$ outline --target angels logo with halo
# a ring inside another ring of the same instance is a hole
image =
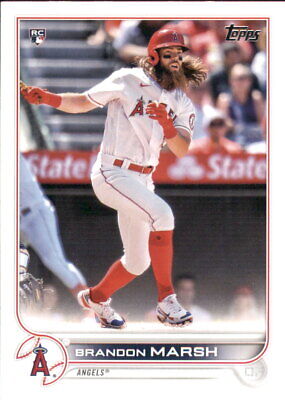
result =
[[[31,336],[22,343],[17,350],[16,359],[20,359],[25,361],[27,370],[30,371],[30,376],[35,377],[39,376],[41,380],[42,385],[46,386],[56,382],[64,375],[68,364],[68,359],[65,345],[57,339],[49,336]]]

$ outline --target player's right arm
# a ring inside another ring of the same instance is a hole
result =
[[[68,93],[56,94],[40,88],[36,87],[28,86],[21,81],[20,87],[22,96],[31,104],[37,104],[35,105],[44,104],[56,108],[64,112],[71,113],[84,113],[89,111],[97,107],[96,103],[92,102],[85,94],[75,93]]]
[[[92,110],[98,107],[97,105],[91,102],[85,94],[69,93],[62,93],[64,94],[60,94],[61,98],[61,103],[59,107],[56,107],[60,110],[64,112],[71,113],[84,113]]]
[[[58,109],[64,112],[71,113],[84,113],[89,111],[98,107],[102,108],[111,101],[123,97],[124,84],[122,76],[127,74],[128,70],[124,68],[114,72],[107,78],[98,84],[97,84],[90,89],[83,93],[68,93],[56,94],[40,88],[28,86],[22,82],[20,82],[21,93],[26,100],[31,104],[45,104]]]

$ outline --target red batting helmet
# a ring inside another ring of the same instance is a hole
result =
[[[185,45],[183,35],[177,31],[173,29],[164,29],[155,32],[151,38],[148,45],[148,56],[149,54],[151,64],[157,65],[159,61],[159,56],[156,50],[162,48],[174,46],[181,46],[184,52],[190,49]]]

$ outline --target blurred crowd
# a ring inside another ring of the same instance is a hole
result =
[[[238,153],[243,151],[251,153],[266,153],[266,79],[267,75],[266,64],[266,24],[264,20],[235,21],[217,20],[177,20],[173,21],[157,20],[111,20],[102,22],[98,30],[87,38],[87,43],[95,46],[104,43],[109,45],[111,57],[116,57],[127,66],[132,66],[136,56],[147,56],[147,45],[152,34],[159,29],[166,27],[173,27],[183,34],[186,42],[190,49],[189,54],[195,57],[199,57],[208,67],[208,80],[201,87],[190,87],[188,94],[196,108],[196,121],[191,152],[208,153],[215,151],[230,153]],[[238,41],[226,41],[227,30],[224,28],[232,23],[236,26],[248,26],[250,30],[261,31],[257,41],[247,41],[243,38]]]

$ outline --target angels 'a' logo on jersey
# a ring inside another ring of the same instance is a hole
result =
[[[144,114],[144,106],[145,102],[143,98],[143,96],[141,96],[138,100],[137,98],[137,102],[134,108],[130,114],[130,117],[137,115],[139,115],[143,116]]]
[[[137,98],[137,102],[135,106],[129,116],[132,117],[137,115],[142,116],[146,115],[145,114],[145,108],[144,110],[145,105],[150,103],[154,101],[153,100],[149,100],[147,103],[143,98],[143,96],[141,96],[138,100]],[[177,117],[177,116],[171,108],[170,108],[168,112],[168,114],[171,118],[174,121]],[[167,104],[163,103],[161,104],[164,104],[167,108]]]

